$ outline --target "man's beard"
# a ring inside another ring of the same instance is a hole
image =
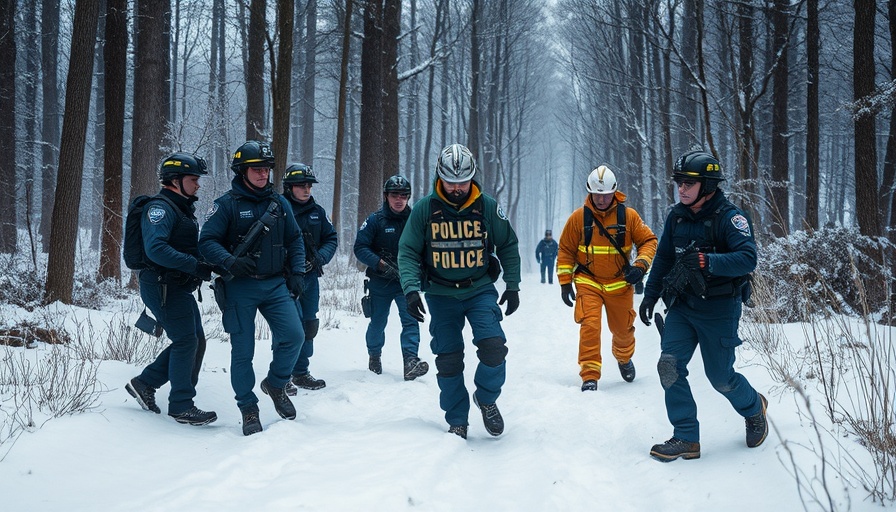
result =
[[[463,191],[459,189],[450,192],[446,192],[446,196],[449,201],[456,205],[462,205],[469,195],[471,190]]]

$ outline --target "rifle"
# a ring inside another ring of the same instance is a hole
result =
[[[380,273],[386,278],[392,280],[399,280],[400,276],[396,261],[389,250],[383,250],[380,257],[384,264],[384,269]]]
[[[700,270],[693,271],[685,267],[682,261],[684,255],[694,252],[698,250],[694,241],[692,241],[676,260],[671,270],[663,279],[663,292],[664,302],[667,302],[669,309],[677,298],[677,297],[685,293],[690,289],[698,296],[704,296],[707,286],[705,278]],[[665,301],[668,296],[669,300]]]
[[[237,258],[247,255],[258,258],[258,247],[263,237],[269,232],[276,222],[278,216],[279,202],[275,201],[271,201],[270,205],[262,216],[252,225],[247,233],[241,237],[241,241],[234,250],[232,254]],[[225,281],[231,280],[234,276],[230,273],[226,271],[222,276]]]
[[[302,232],[306,258],[306,275],[312,271],[317,271],[318,276],[322,276],[323,272],[318,255],[318,250],[316,242],[314,241],[312,233],[304,230]]]

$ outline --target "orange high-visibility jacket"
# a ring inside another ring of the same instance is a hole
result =
[[[624,262],[629,260],[634,244],[637,254],[637,258],[633,265],[641,267],[646,272],[649,268],[657,250],[657,237],[645,223],[635,209],[626,206],[626,224],[624,244],[621,248],[625,254],[621,256],[609,240],[595,224],[589,247],[584,247],[584,208],[588,208],[592,211],[595,221],[599,221],[606,228],[610,235],[615,235],[617,231],[609,226],[617,224],[617,210],[619,203],[625,202],[626,196],[620,191],[616,191],[614,204],[607,211],[601,211],[594,207],[589,194],[586,198],[583,206],[574,211],[567,221],[559,241],[559,250],[557,262],[557,274],[560,285],[571,283],[575,277],[576,286],[587,285],[609,292],[621,289],[629,284],[625,282],[622,270]],[[583,271],[580,266],[587,268],[591,273]]]

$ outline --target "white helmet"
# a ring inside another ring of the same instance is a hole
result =
[[[591,172],[586,183],[586,188],[589,193],[604,194],[614,194],[617,190],[617,180],[615,175],[611,169],[605,165],[600,165]]]
[[[471,180],[475,174],[477,169],[473,156],[469,149],[460,144],[451,144],[442,149],[439,155],[436,166],[436,171],[438,175],[444,182],[451,183],[463,183]]]

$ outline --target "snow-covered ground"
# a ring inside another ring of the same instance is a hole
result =
[[[655,366],[660,351],[657,331],[637,322],[636,381],[626,384],[618,374],[606,334],[603,349],[606,370],[597,393],[581,393],[577,362],[578,327],[561,299],[558,285],[539,284],[536,274],[526,274],[522,286],[520,310],[503,321],[509,345],[507,382],[498,403],[507,427],[498,439],[487,435],[477,410],[471,411],[468,440],[449,434],[439,405],[434,364],[425,323],[420,356],[432,366],[429,374],[412,382],[402,381],[397,314],[391,315],[383,358],[384,374],[377,376],[367,370],[364,317],[338,312],[338,329],[323,329],[316,341],[311,373],[328,381],[325,390],[302,392],[293,400],[299,412],[296,421],[280,420],[269,398],[258,391],[264,432],[244,438],[229,379],[229,345],[222,339],[211,337],[197,391],[196,406],[217,411],[218,422],[202,427],[179,425],[166,415],[167,385],[157,394],[163,415],[143,411],[123,387],[142,367],[115,361],[101,362],[98,378],[108,389],[95,412],[54,419],[0,447],[0,508],[5,511],[82,511],[427,510],[439,511],[482,510],[513,511],[575,510],[644,511],[795,511],[804,509],[782,439],[810,446],[816,435],[798,414],[794,394],[775,382],[748,345],[739,350],[738,369],[769,398],[769,416],[774,430],[759,449],[745,448],[743,420],[707,382],[698,356],[691,362],[691,383],[700,409],[702,458],[663,464],[647,456],[651,445],[671,437]],[[855,511],[880,510],[861,489],[828,475],[836,508]],[[259,382],[270,360],[269,339],[258,341],[255,364]],[[477,361],[472,344],[467,343],[466,372],[469,390]],[[222,336],[219,315],[208,314],[204,326],[212,336]],[[110,320],[113,312],[89,312],[94,328]],[[796,458],[810,467],[818,461],[797,452]],[[210,310],[209,291],[203,309]]]

